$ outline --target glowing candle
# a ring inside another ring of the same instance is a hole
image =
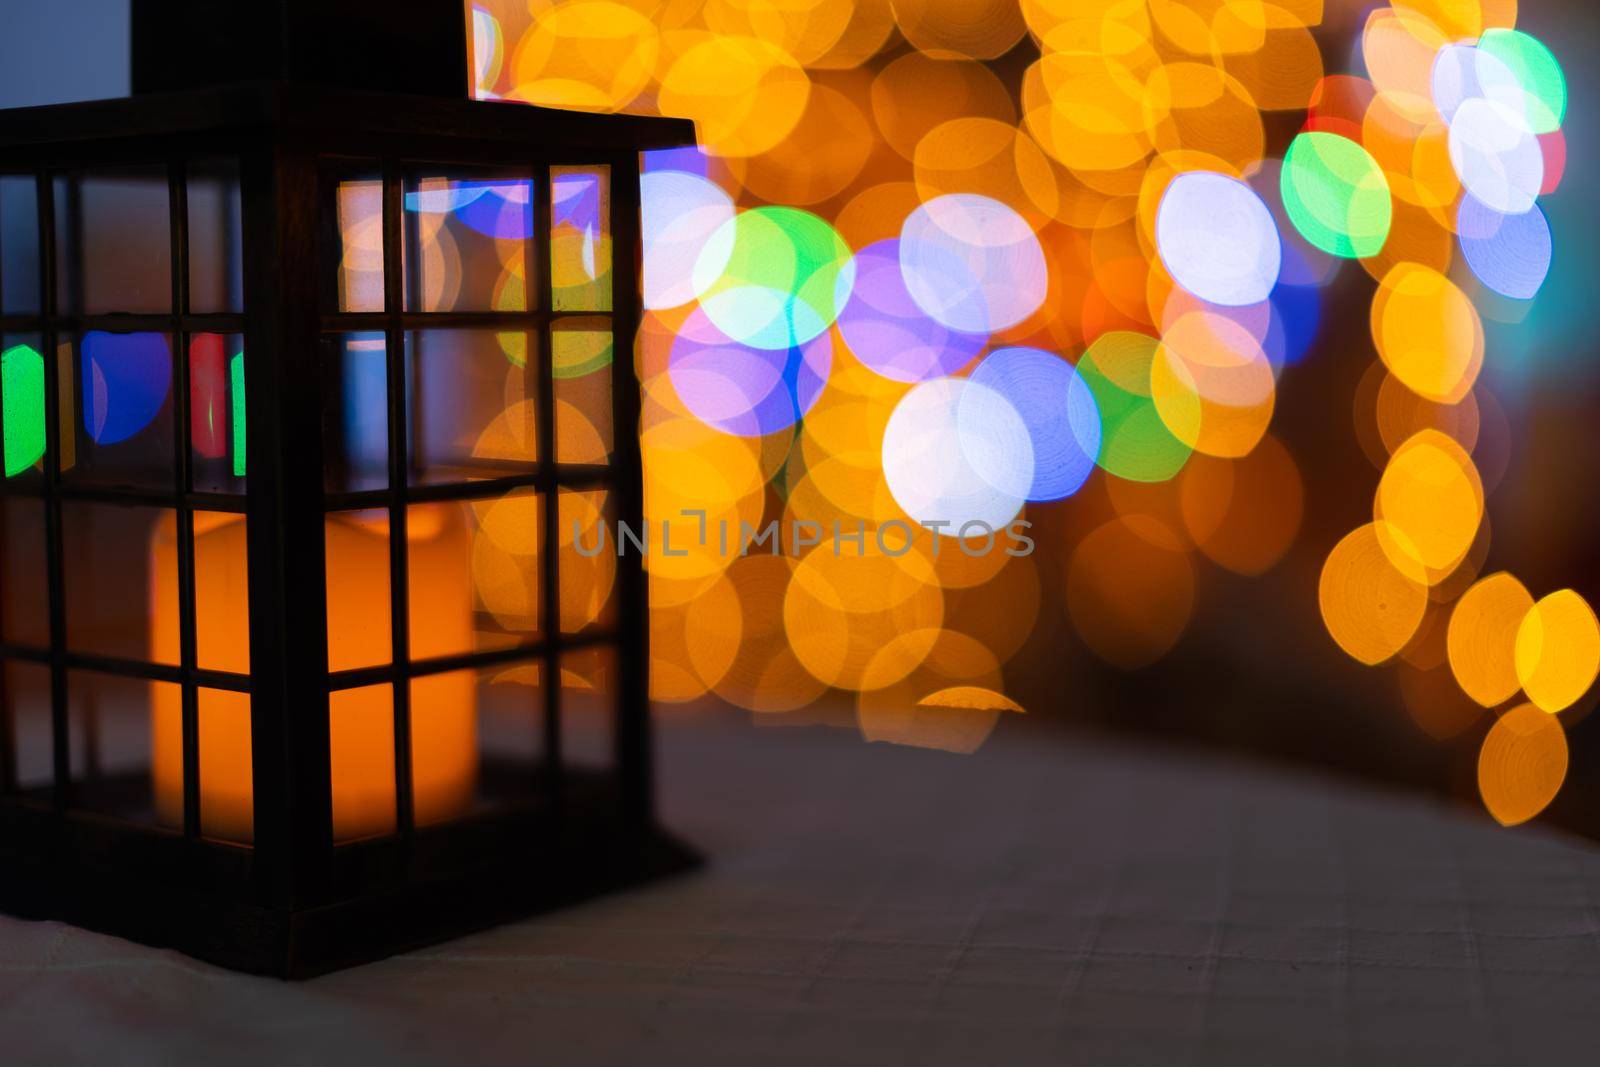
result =
[[[385,514],[330,515],[327,526],[329,670],[386,663],[390,660],[389,589],[389,525]],[[349,840],[394,830],[393,692],[382,685],[330,694],[330,744],[334,839]],[[411,689],[414,813],[418,825],[444,821],[462,812],[471,802],[477,779],[476,685],[471,672],[451,672],[416,680]],[[421,659],[470,649],[473,638],[469,531],[459,506],[431,505],[412,508],[408,517],[411,657]],[[198,512],[194,517],[197,662],[202,669],[249,673],[247,561],[243,515]],[[199,698],[201,832],[206,836],[249,842],[254,834],[249,698],[245,695],[201,688]],[[181,826],[183,805],[182,712],[178,687],[152,684],[152,765],[157,813],[163,824]],[[152,594],[152,654],[159,661],[178,662],[180,637],[176,598]],[[176,523],[170,515],[157,525],[152,538],[152,590],[173,588],[177,580]]]

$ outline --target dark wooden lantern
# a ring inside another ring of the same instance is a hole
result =
[[[638,555],[591,557],[571,551],[573,514],[640,527],[643,491],[633,350],[639,315],[640,151],[693,144],[693,126],[678,120],[569,112],[469,99],[467,23],[461,0],[133,0],[133,98],[0,112],[0,340],[5,452],[0,517],[0,908],[19,916],[58,919],[253,972],[300,978],[681,869],[693,859],[653,819],[646,578]]]

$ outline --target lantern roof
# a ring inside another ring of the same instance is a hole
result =
[[[252,0],[219,4],[216,0],[132,0],[132,98],[0,110],[0,150],[78,142],[266,129],[304,133],[330,145],[404,137],[436,144],[453,141],[502,146],[513,158],[532,147],[542,152],[644,150],[694,145],[694,123],[683,119],[587,112],[470,99],[467,17],[461,0]]]
[[[129,98],[0,110],[0,165],[6,164],[4,150],[96,140],[274,129],[290,133],[300,132],[352,151],[376,139],[408,138],[433,143],[456,141],[502,146],[511,158],[533,149],[541,152],[650,150],[694,145],[694,123],[685,119],[586,112],[505,102],[407,95],[271,81],[181,92],[141,94]]]

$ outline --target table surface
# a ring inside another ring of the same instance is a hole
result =
[[[375,1063],[500,1062],[564,1064],[917,1064],[1563,1063],[1589,1060],[1600,1032],[1600,848],[1533,827],[1509,832],[1433,800],[1241,763],[1090,738],[997,738],[971,758],[864,743],[842,731],[760,728],[703,718],[661,729],[663,810],[666,821],[714,858],[700,873],[299,985],[235,975],[174,955],[59,926],[0,919],[0,1058],[8,1063],[322,1063],[363,1055]]]

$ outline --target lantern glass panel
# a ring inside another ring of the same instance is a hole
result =
[[[177,554],[175,549],[176,517],[172,509],[68,500],[62,502],[63,565],[68,649],[74,652],[139,661],[173,664],[179,663]]]
[[[193,558],[195,593],[196,655],[199,668],[245,675],[250,671],[247,520],[244,514],[198,511],[193,514]]]
[[[597,646],[563,653],[560,661],[561,687],[560,699],[563,761],[569,766],[594,770],[612,770],[615,766],[615,749],[618,679],[617,655],[613,647]]]
[[[189,286],[189,310],[197,314],[240,312],[244,306],[243,283],[242,230],[239,172],[237,164],[229,161],[206,161],[190,166],[187,186]]]
[[[478,685],[473,671],[465,670],[425,675],[410,680],[410,712],[412,785],[415,821],[418,826],[437,825],[465,815],[476,803],[479,773],[478,730]]]
[[[437,823],[495,803],[525,797],[535,792],[544,751],[544,691],[539,679],[540,663],[533,661],[486,668],[460,670],[415,678],[411,681],[413,778],[418,824]],[[475,727],[469,735],[459,713],[461,708],[475,708]]]
[[[551,263],[553,306],[555,311],[606,312],[613,310],[612,252],[610,226],[610,167],[603,166],[559,167],[551,169]]]
[[[330,672],[389,664],[393,654],[390,602],[390,513],[380,509],[329,513],[325,523],[328,665]]]
[[[611,492],[604,490],[563,491],[559,495],[559,561],[561,629],[566,634],[614,626],[616,619],[617,536],[618,528]]]
[[[171,490],[175,482],[174,414],[172,401],[173,367],[171,339],[166,333],[88,331],[77,338],[70,359],[57,362],[64,406],[74,412],[71,465],[63,455],[64,475],[69,482]]]
[[[33,175],[0,175],[0,313],[11,315],[36,315],[42,310],[40,276],[39,230],[37,184]]]
[[[331,692],[329,696],[330,754],[333,824],[334,841],[345,842],[393,833],[396,827],[396,812],[393,687],[387,684]]]
[[[472,530],[465,509],[457,503],[414,504],[407,510],[406,534],[407,586],[410,598],[408,613],[408,645],[411,659],[427,659],[471,650],[474,644]]]
[[[42,799],[53,783],[53,731],[51,715],[51,682],[49,669],[41,664],[11,659],[0,662],[3,673],[3,693],[14,761],[14,781],[18,791]]]
[[[69,174],[56,178],[54,191],[57,241],[58,304],[69,313],[91,315],[116,313],[169,314],[173,306],[171,266],[172,238],[168,168],[158,165]]]
[[[43,500],[26,497],[2,497],[0,501],[0,640],[7,644],[46,649],[50,645],[45,513]]]
[[[614,450],[612,395],[614,346],[610,320],[600,316],[562,317],[553,324],[551,340],[555,401],[555,429],[557,461],[563,464],[609,464]]]
[[[531,489],[522,489],[478,501],[412,505],[408,511],[408,570],[410,655],[415,660],[508,648],[536,640],[540,634],[542,573],[543,499]]]
[[[535,783],[534,776],[545,758],[545,689],[540,661],[529,661],[475,671],[479,717],[479,743],[481,764],[480,795],[490,799],[519,796],[531,791]]]
[[[245,491],[247,439],[245,379],[245,357],[242,335],[196,334],[189,341],[189,411],[192,482],[195,491],[238,494]]]
[[[387,488],[389,484],[389,434],[387,349],[384,334],[370,332],[333,335],[324,339],[321,363],[323,446],[325,461],[325,486],[328,492],[351,492]]]
[[[538,366],[527,359],[529,348],[537,345],[538,335],[535,331],[501,331],[485,329],[435,329],[407,333],[407,359],[410,388],[410,479],[413,484],[467,481],[529,473],[538,459]]]
[[[197,700],[199,744],[200,834],[209,838],[237,843],[251,843],[254,837],[253,766],[251,740],[251,700],[248,694],[201,687]]]
[[[361,313],[382,312],[385,308],[383,185],[381,178],[374,172],[344,175],[335,179],[334,192],[335,205],[330,258],[333,299],[331,303],[337,311]]]
[[[534,184],[531,178],[489,174],[466,175],[459,171],[447,176],[435,173],[414,173],[406,179],[404,202],[406,309],[425,312],[517,312],[529,310],[531,248],[534,225]]]
[[[182,829],[181,690],[177,684],[88,671],[69,671],[67,676],[72,806],[138,823],[158,824],[173,830]]]

